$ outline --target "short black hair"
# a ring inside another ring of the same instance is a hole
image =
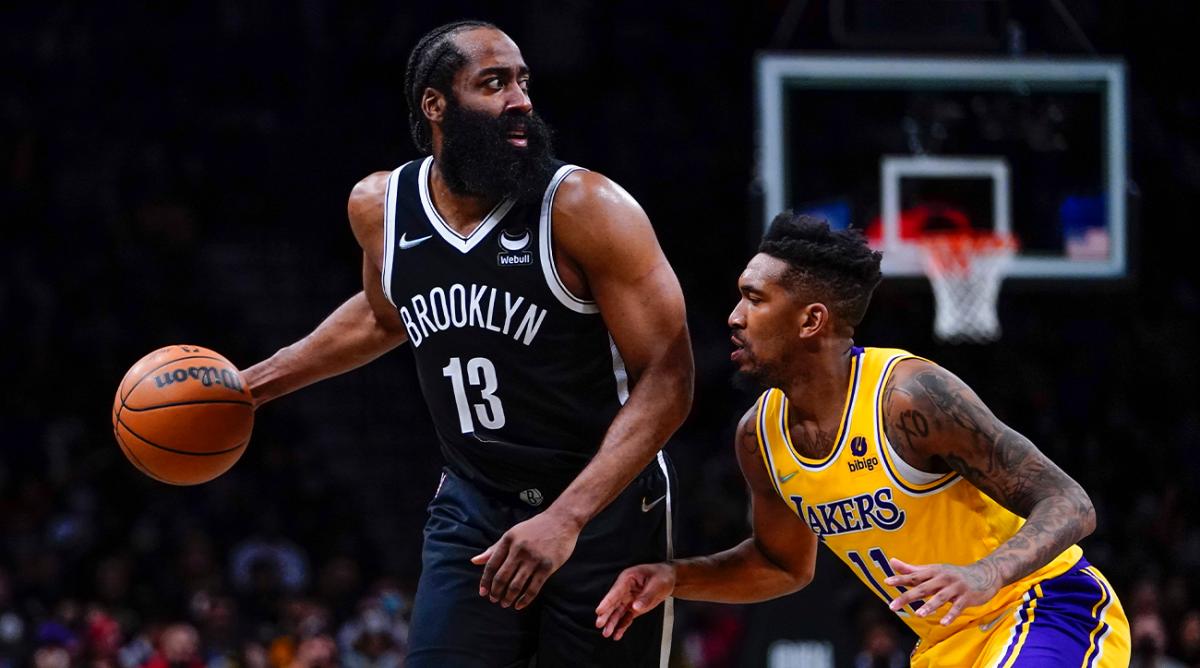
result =
[[[832,230],[827,221],[810,215],[796,214],[789,210],[775,217],[760,244],[758,251],[786,262],[790,266],[784,277],[787,287],[795,293],[822,300],[837,317],[855,328],[863,318],[874,290],[881,281],[881,253],[870,248],[860,231],[854,229]]]
[[[466,63],[466,56],[458,48],[452,38],[460,32],[484,28],[499,29],[491,23],[474,20],[464,20],[443,25],[428,32],[415,45],[408,58],[405,76],[405,92],[409,108],[409,123],[411,135],[418,150],[430,153],[432,146],[432,136],[428,121],[421,110],[421,99],[426,88],[431,87],[449,95],[454,74]]]

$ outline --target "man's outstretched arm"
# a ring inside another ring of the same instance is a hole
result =
[[[269,358],[242,371],[257,406],[321,380],[347,372],[371,361],[407,340],[403,324],[382,291],[380,266],[382,253],[384,192],[388,173],[380,172],[367,177],[354,188],[348,201],[348,215],[355,235],[363,249],[363,290],[342,304],[310,334],[277,352]]]
[[[811,581],[814,573],[817,538],[776,493],[759,453],[755,426],[757,409],[752,407],[739,424],[735,445],[738,462],[750,489],[753,532],[751,537],[731,549],[711,555],[663,563],[634,566],[622,572],[598,607],[596,625],[607,636],[619,640],[635,618],[650,611],[670,595],[685,599],[731,603],[751,603],[770,599],[798,591]]]

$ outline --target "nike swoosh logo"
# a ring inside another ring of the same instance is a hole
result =
[[[984,624],[979,625],[979,630],[985,633],[991,630],[1002,618],[999,617]]]
[[[1011,613],[1011,608],[1003,613],[997,616],[993,619],[985,623],[977,625],[980,631],[986,633],[998,624],[1002,620],[1008,617]]]
[[[412,240],[406,240],[406,233],[401,236],[398,242],[399,248],[403,250],[409,249],[418,245],[433,237],[430,235]]]
[[[649,503],[647,503],[645,497],[643,498],[641,506],[642,512],[648,512],[665,499],[665,495],[664,495]]]
[[[779,479],[781,483],[785,483],[797,475],[800,471],[796,470],[785,475],[780,477]]]

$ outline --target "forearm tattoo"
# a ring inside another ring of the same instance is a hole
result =
[[[1043,454],[1030,441],[998,420],[966,386],[941,369],[922,370],[885,393],[886,434],[900,455],[916,462],[931,458],[939,460],[1009,510],[1027,519],[1025,525],[1009,540],[980,562],[996,586],[1003,586],[1039,568],[1092,530],[1095,514],[1086,492]]]

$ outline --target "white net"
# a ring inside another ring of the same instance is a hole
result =
[[[946,234],[929,236],[922,240],[923,266],[932,286],[936,304],[934,334],[940,340],[953,343],[985,343],[997,340],[1002,334],[997,312],[998,293],[1007,267],[1015,255],[1016,245],[1011,238],[999,235]]]

